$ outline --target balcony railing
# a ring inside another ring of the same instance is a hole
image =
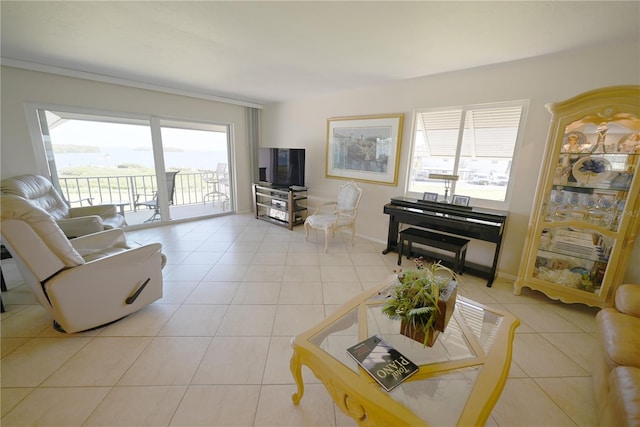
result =
[[[156,175],[137,175],[98,177],[62,177],[58,178],[63,196],[72,205],[80,205],[117,204],[125,211],[136,211],[135,201],[139,202],[152,199],[157,191],[157,184]],[[211,198],[229,200],[229,191],[228,176],[218,177],[214,171],[198,173],[177,173],[173,201],[174,206],[204,203],[213,199]]]

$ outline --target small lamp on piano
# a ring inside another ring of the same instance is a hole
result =
[[[428,176],[429,179],[440,180],[444,180],[445,184],[444,202],[448,204],[448,196],[449,190],[451,186],[451,181],[456,181],[459,179],[459,175],[446,174],[430,173]]]

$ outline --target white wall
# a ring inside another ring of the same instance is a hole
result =
[[[152,115],[165,118],[232,124],[235,144],[232,148],[236,157],[235,170],[239,192],[237,199],[237,211],[250,211],[252,206],[250,193],[251,173],[245,107],[200,99],[117,85],[2,66],[1,71],[1,107],[0,174],[2,178],[27,173],[43,173],[38,167],[26,120],[25,103],[31,103],[78,107],[96,110]]]
[[[514,164],[516,175],[515,188],[509,209],[510,215],[499,265],[500,274],[515,276],[518,268],[549,123],[549,115],[544,104],[559,101],[598,87],[640,83],[640,42],[629,41],[565,54],[398,82],[371,88],[265,106],[262,115],[262,145],[267,146],[293,146],[307,148],[307,184],[310,188],[311,205],[321,199],[331,199],[343,181],[325,178],[326,119],[330,117],[387,113],[406,113],[398,187],[362,183],[365,192],[358,227],[358,234],[385,243],[388,218],[381,210],[391,197],[404,194],[408,155],[411,141],[412,115],[414,109],[521,99],[530,99],[530,108],[523,143]],[[2,66],[1,70],[0,176],[4,178],[20,173],[39,173],[26,123],[24,103],[39,103],[146,114],[170,118],[227,122],[234,125],[238,203],[238,211],[251,210],[251,174],[244,107],[182,96]],[[492,245],[474,241],[469,254],[469,260],[483,262],[490,258]],[[627,280],[640,281],[640,257],[640,244],[636,243],[627,274]]]
[[[382,242],[386,242],[388,218],[383,212],[383,207],[391,197],[405,194],[406,187],[407,163],[410,149],[413,114],[414,109],[526,99],[531,100],[523,143],[514,162],[515,186],[509,206],[509,218],[498,267],[500,274],[513,277],[517,274],[548,130],[550,116],[544,104],[566,99],[592,89],[608,86],[640,83],[640,48],[638,40],[563,54],[396,82],[382,86],[265,106],[262,119],[262,146],[294,146],[308,149],[306,183],[309,188],[310,204],[316,203],[321,199],[331,199],[344,181],[325,178],[325,154],[327,118],[332,117],[392,113],[404,113],[405,117],[398,187],[362,183],[364,191],[358,222],[358,234]],[[487,263],[491,258],[493,245],[473,241],[467,259]],[[626,278],[640,283],[640,269],[631,262]],[[633,259],[640,260],[640,244],[636,243]]]

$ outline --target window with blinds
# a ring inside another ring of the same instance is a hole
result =
[[[451,201],[451,194],[470,196],[473,201],[486,200],[503,204],[507,199],[513,157],[520,139],[521,131],[528,103],[524,100],[514,102],[416,111],[413,149],[411,158],[408,191],[414,193],[435,192],[440,194],[439,200],[443,202],[445,183],[440,180],[428,178],[432,174],[456,175],[459,179],[446,183],[450,188],[447,202]]]

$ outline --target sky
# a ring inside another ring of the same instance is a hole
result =
[[[100,122],[80,120],[70,120],[50,129],[52,144],[67,144],[106,147],[151,148],[151,130],[149,126]],[[186,151],[218,151],[226,148],[227,137],[225,133],[219,132],[171,128],[162,128],[163,148],[180,148]]]

